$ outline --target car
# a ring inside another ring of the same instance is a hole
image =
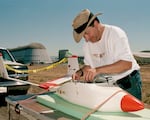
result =
[[[4,62],[2,62],[6,65],[7,65],[6,69],[9,77],[11,78],[15,78],[23,81],[28,81],[28,72],[24,72],[27,71],[28,71],[28,66],[24,64],[17,62],[16,60],[9,50],[5,48],[0,47],[0,52],[2,56]],[[28,84],[24,82],[20,82],[12,80],[7,79],[2,77],[3,76],[1,75],[0,79],[0,95],[20,95],[27,94],[28,91],[30,87],[30,84]],[[21,70],[23,72],[18,73],[17,70]],[[2,74],[2,71],[3,72],[1,69],[1,73]]]

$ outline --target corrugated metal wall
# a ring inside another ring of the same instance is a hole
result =
[[[21,51],[21,49],[17,51],[15,50],[16,51],[11,51],[11,52],[17,60],[25,64],[31,64],[31,63],[35,64],[48,63],[52,63],[52,61],[46,50],[47,49],[36,49],[32,48],[32,49],[30,48],[28,49],[22,49]]]

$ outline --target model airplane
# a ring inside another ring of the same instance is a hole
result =
[[[100,120],[98,119],[106,120],[110,120],[114,119],[119,120],[124,120],[128,119],[133,120],[148,120],[150,119],[149,114],[150,114],[150,110],[145,108],[144,109],[144,104],[133,96],[121,89],[121,88],[114,86],[114,81],[110,78],[108,76],[104,76],[98,77],[99,79],[97,84],[96,80],[94,83],[85,83],[82,81],[77,80],[75,81],[68,77],[69,76],[74,72],[79,69],[79,67],[75,68],[74,63],[78,65],[77,58],[73,57],[69,57],[71,58],[68,58],[68,72],[71,68],[72,71],[73,72],[67,76],[51,81],[46,82],[49,84],[41,84],[51,91],[56,91],[52,93],[50,91],[46,94],[42,95],[38,95],[36,99],[39,103],[47,106],[54,109],[55,110],[60,111],[75,118],[83,120]],[[54,89],[55,87],[56,85],[56,89]]]
[[[57,80],[48,81],[39,85],[33,83],[27,82],[28,83],[45,89],[49,89],[51,91],[55,91],[55,93],[54,94],[58,96],[71,103],[89,108],[95,109],[99,111],[112,112],[120,111],[127,112],[136,111],[144,109],[144,104],[140,101],[120,88],[118,87],[110,86],[109,82],[106,79],[106,82],[102,84],[103,83],[88,83],[73,81],[71,75],[76,71],[79,69],[78,60],[77,62],[78,58],[75,56],[68,58],[68,74],[65,76],[61,78],[55,79]],[[8,75],[7,71],[3,62],[2,55],[0,55],[0,67],[1,77],[5,77],[4,78],[13,80],[21,82],[26,82],[24,81],[20,81],[20,80],[8,77]]]
[[[101,77],[102,83],[99,79],[99,83],[86,83],[76,80],[77,81],[72,81],[70,77],[73,73],[74,72],[79,69],[79,66],[77,61],[77,57],[73,56],[73,57],[68,58],[68,73],[65,77],[57,79],[58,80],[49,81],[45,83],[40,85],[41,87],[45,88],[49,88],[49,90],[53,90],[53,88],[57,87],[56,92],[55,94],[67,101],[72,103],[75,104],[89,108],[93,108],[91,109],[97,108],[98,111],[112,112],[116,112],[120,111],[127,112],[136,111],[144,109],[144,104],[140,101],[131,95],[120,88],[113,85],[113,80],[111,79],[105,79],[103,76],[103,80]]]

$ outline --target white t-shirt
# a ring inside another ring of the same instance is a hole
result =
[[[105,27],[101,40],[95,43],[87,42],[84,43],[83,47],[84,57],[84,61],[85,65],[89,65],[93,68],[97,67],[111,64],[116,62],[120,60],[132,61],[132,69],[129,70],[125,72],[118,74],[112,74],[113,79],[116,80],[120,79],[131,73],[132,71],[137,70],[140,68],[133,56],[129,46],[128,39],[125,32],[121,29],[118,27],[109,25],[105,25]]]

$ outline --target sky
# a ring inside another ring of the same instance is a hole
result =
[[[30,44],[34,42],[40,43],[44,45],[47,51],[50,56],[58,56],[58,51],[63,49],[67,49],[73,54],[78,55],[82,55],[82,46],[84,39],[79,43],[76,43],[73,38],[72,31],[72,22],[75,16],[82,10],[87,8],[95,14],[100,12],[104,14],[98,17],[103,24],[108,24],[117,26],[122,28],[126,32],[129,39],[130,47],[133,52],[145,50],[150,50],[150,0],[0,0],[0,47],[9,48],[9,49]]]

